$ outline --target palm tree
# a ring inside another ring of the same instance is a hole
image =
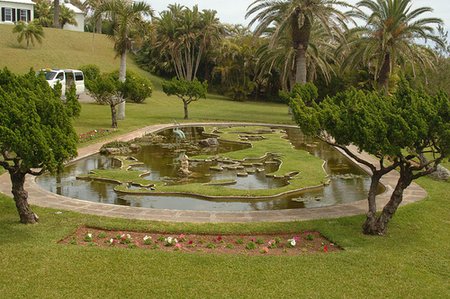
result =
[[[70,9],[63,5],[62,4],[59,17],[60,23],[61,28],[62,28],[67,24],[74,25],[76,26],[77,24],[74,11],[70,10]]]
[[[366,22],[365,26],[358,26],[349,31],[350,36],[348,45],[350,52],[343,64],[349,68],[361,63],[373,71],[375,80],[379,88],[386,90],[389,88],[389,80],[395,66],[411,63],[413,67],[416,65],[422,68],[434,66],[435,52],[430,48],[417,43],[421,40],[425,41],[430,40],[439,45],[443,45],[442,40],[436,35],[433,26],[442,25],[442,20],[435,18],[418,18],[422,15],[434,11],[429,7],[422,7],[411,10],[412,0],[364,0],[357,3],[357,7],[365,10],[355,10],[352,15]]]
[[[272,24],[276,23],[277,27],[271,36],[271,46],[275,46],[286,31],[290,33],[291,44],[295,57],[295,83],[305,84],[307,80],[307,67],[306,54],[310,41],[311,31],[315,20],[320,21],[328,33],[340,31],[341,28],[345,28],[346,15],[335,8],[336,5],[345,6],[349,6],[347,3],[333,0],[256,0],[249,6],[246,17],[256,14],[254,18],[250,21],[250,26],[259,21],[255,29],[255,35],[262,35]]]
[[[150,6],[144,2],[131,2],[127,0],[110,0],[101,3],[95,13],[95,18],[97,18],[103,13],[107,13],[112,17],[114,25],[113,30],[113,34],[111,37],[114,42],[114,48],[118,56],[120,56],[119,81],[125,82],[126,78],[126,62],[127,52],[132,49],[133,39],[138,31],[138,27],[143,26],[144,22],[144,17],[153,15],[153,11]],[[118,119],[125,119],[125,102],[119,105]]]
[[[18,33],[18,35],[17,39],[20,44],[25,38],[27,50],[29,47],[30,42],[34,47],[36,40],[38,43],[42,43],[42,38],[44,37],[44,33],[42,25],[40,25],[37,21],[33,21],[29,23],[28,24],[22,21],[19,21],[15,26],[13,29],[13,33]]]
[[[48,0],[39,0],[41,1],[36,1],[34,9],[35,14],[34,16],[42,26],[47,27],[48,27],[52,26],[53,20],[52,5],[50,1]]]
[[[59,21],[60,9],[61,9],[60,5],[60,1],[58,0],[54,0],[54,6],[53,23],[53,27],[56,28],[61,28],[60,23],[59,25]]]
[[[212,10],[207,10],[199,11],[198,6],[194,6],[192,10],[180,5],[177,4],[168,6],[168,10],[161,12],[159,17],[155,21],[157,40],[155,46],[170,60],[179,79],[190,81],[195,80],[200,63],[204,57],[205,53],[219,41],[223,34],[223,28],[217,17],[217,12]]]
[[[101,14],[98,14],[95,18],[95,13],[98,8],[102,2],[102,0],[86,0],[83,4],[83,10],[84,10],[86,14],[91,13],[91,17],[88,18],[90,21],[92,25],[93,30],[92,31],[96,33],[102,33],[102,18]]]
[[[275,23],[275,27],[268,28],[264,34],[268,37],[263,45],[259,48],[257,54],[258,58],[258,65],[259,73],[265,74],[275,72],[280,74],[281,85],[282,89],[286,91],[295,84],[295,51],[291,46],[291,40],[290,35],[286,32],[278,38],[278,43],[272,46],[270,41],[272,36],[276,30],[277,25]],[[338,64],[335,53],[340,36],[333,36],[330,39],[330,34],[319,20],[315,20],[312,25],[309,43],[305,56],[306,56],[307,82],[310,82],[316,79],[320,73],[327,82],[331,81],[331,76],[334,71],[333,66]]]

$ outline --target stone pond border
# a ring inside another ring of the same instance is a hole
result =
[[[214,211],[190,211],[131,207],[91,202],[57,195],[41,188],[36,182],[34,176],[27,176],[25,187],[29,194],[29,201],[32,205],[64,211],[72,211],[92,215],[130,219],[177,222],[206,223],[228,223],[302,221],[315,219],[334,218],[365,214],[367,210],[367,201],[364,200],[327,207],[303,209],[267,211],[222,212]],[[77,157],[72,162],[82,159],[98,152],[103,144],[112,141],[129,141],[147,134],[154,133],[167,129],[178,127],[197,126],[224,126],[235,125],[279,127],[297,127],[288,125],[275,124],[232,122],[191,122],[193,123],[151,125],[126,134],[105,140],[79,149]],[[377,206],[380,210],[388,201],[397,181],[399,174],[394,171],[384,177],[381,182],[385,187],[385,192],[377,196]],[[419,201],[427,197],[427,192],[414,182],[404,193],[403,205]],[[11,184],[8,172],[0,176],[0,192],[11,196]],[[376,159],[365,153],[358,153],[356,146],[350,146],[349,148],[363,158],[376,163]],[[371,173],[368,168],[351,159],[356,164],[367,172]]]

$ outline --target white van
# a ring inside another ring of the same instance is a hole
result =
[[[79,97],[79,95],[85,92],[84,76],[83,72],[79,70],[67,69],[64,70],[60,69],[44,69],[40,71],[43,72],[48,83],[53,88],[57,82],[60,82],[62,86],[62,96],[65,96],[66,92],[72,84],[75,84],[76,89],[76,93]]]

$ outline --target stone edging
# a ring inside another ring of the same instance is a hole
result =
[[[315,219],[332,218],[365,214],[367,210],[367,204],[366,200],[320,208],[267,211],[224,212],[210,211],[187,211],[143,208],[122,206],[91,202],[57,195],[41,188],[35,181],[35,177],[27,176],[25,187],[29,194],[29,202],[33,205],[61,210],[67,210],[86,214],[111,217],[131,219],[179,222],[209,223],[230,222],[275,222],[302,221]],[[98,152],[102,145],[110,141],[129,141],[147,134],[176,127],[197,126],[211,125],[216,126],[241,125],[279,126],[290,127],[285,125],[276,124],[217,122],[207,123],[186,123],[178,125],[169,124],[153,125],[125,134],[121,136],[85,147],[78,150],[78,157],[73,162],[89,156]],[[377,205],[379,209],[387,203],[398,179],[398,173],[394,171],[385,176],[381,181],[387,191],[377,196]],[[422,200],[427,196],[427,192],[414,182],[404,193],[403,205]],[[9,195],[11,191],[10,176],[6,173],[0,176],[0,192]],[[370,155],[363,153],[358,153],[363,159],[373,159]],[[366,171],[370,172],[365,166],[353,161]],[[356,147],[349,147],[353,152],[357,153]]]

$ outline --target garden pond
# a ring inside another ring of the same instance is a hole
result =
[[[174,129],[169,129],[159,132],[156,136],[159,142],[141,142],[137,152],[129,155],[136,159],[136,163],[129,163],[127,170],[140,173],[140,182],[149,182],[147,189],[135,184],[122,185],[119,189],[117,183],[94,179],[89,175],[98,172],[107,172],[120,170],[124,162],[114,156],[96,154],[68,165],[61,173],[55,176],[47,174],[38,178],[37,182],[42,188],[64,196],[95,202],[138,207],[163,209],[216,211],[249,211],[312,208],[328,206],[362,200],[366,198],[370,183],[370,177],[360,168],[334,148],[321,141],[304,136],[298,128],[264,128],[255,133],[255,128],[247,130],[242,127],[236,129],[236,139],[231,141],[224,138],[215,138],[228,129],[209,128],[208,133],[218,133],[217,136],[204,133],[207,128],[189,127],[183,129],[183,141]],[[270,142],[270,137],[264,137],[270,135],[275,142],[282,135],[284,142],[289,142],[289,150],[293,150],[296,157],[312,157],[314,165],[323,165],[320,171],[314,170],[324,177],[320,184],[302,186],[301,190],[289,190],[289,185],[298,183],[305,175],[303,169],[296,170],[296,163],[290,159],[283,160],[284,153],[270,153],[258,158],[236,159],[228,158],[240,152],[258,150],[258,142]],[[217,196],[217,194],[192,194],[197,186],[205,186],[221,195],[230,192],[230,196]],[[180,175],[184,157],[190,157],[188,163],[189,175]],[[273,175],[283,167],[291,172],[283,175]],[[175,192],[159,193],[165,188],[174,188]],[[184,187],[188,188],[189,192],[177,192]],[[258,195],[268,191],[269,196]],[[379,191],[384,191],[381,185]]]

